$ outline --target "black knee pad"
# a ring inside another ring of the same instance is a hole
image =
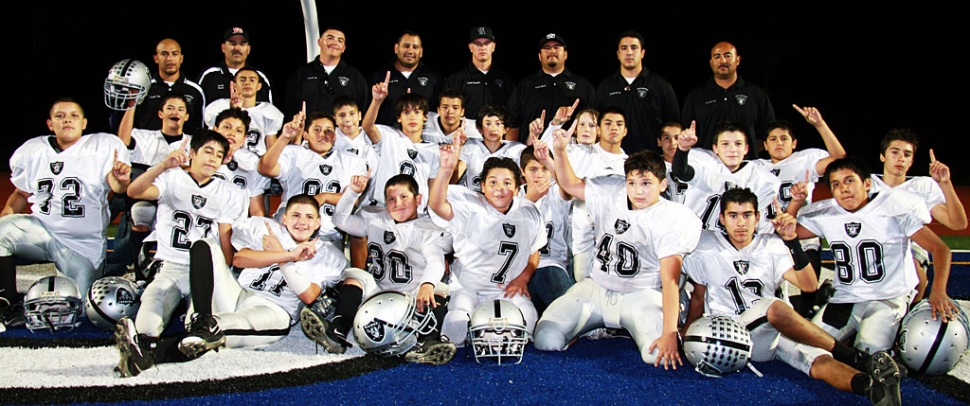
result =
[[[847,324],[854,306],[852,303],[829,303],[823,311],[822,320],[826,325],[839,329],[844,328]]]

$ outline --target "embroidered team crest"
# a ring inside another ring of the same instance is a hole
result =
[[[186,94],[182,94],[189,103],[191,105],[192,102],[194,98],[192,95]]]
[[[506,236],[510,238],[512,238],[515,234],[515,226],[511,224],[503,224],[503,230]]]
[[[779,176],[780,172],[780,169],[771,169],[770,172],[771,173],[775,176]]]
[[[741,275],[746,275],[749,269],[749,262],[745,260],[738,260],[733,262],[734,267],[737,272]]]
[[[349,84],[350,80],[348,77],[342,76],[340,76],[336,79],[338,79],[338,83],[343,87],[345,87]]]
[[[194,208],[199,209],[203,208],[208,200],[205,197],[197,195],[192,195],[191,201]]]
[[[724,184],[724,190],[726,191],[728,190],[737,189],[738,187],[735,183],[728,181],[727,180]]]
[[[409,149],[408,148],[407,153],[410,159],[415,159],[417,155],[417,150],[413,149]]]
[[[234,159],[227,164],[228,169],[231,171],[236,171],[238,168],[238,164]]]
[[[394,243],[396,240],[396,238],[393,232],[389,231],[385,231],[384,234],[384,240],[385,244],[389,245]]]
[[[384,340],[385,332],[385,322],[379,319],[375,319],[364,326],[364,330],[367,337],[376,342],[380,342]]]
[[[647,95],[649,90],[648,88],[640,87],[641,88],[637,88],[637,93],[639,98],[645,98]]]
[[[572,82],[568,81],[564,83],[568,90],[575,90],[576,84],[576,82]]]
[[[321,173],[326,176],[330,175],[332,171],[332,165],[320,164],[319,167]]]
[[[742,106],[746,104],[748,97],[747,95],[735,95],[736,100],[738,104],[738,105],[742,105]]]
[[[125,289],[117,289],[116,294],[116,303],[120,305],[130,305],[134,303],[134,296],[129,290]]]
[[[55,175],[59,175],[62,171],[65,163],[57,161],[59,162],[51,162],[50,165],[51,172]]]
[[[426,77],[418,77],[417,80],[420,86],[424,87],[428,85],[429,79]]]
[[[504,80],[500,79],[496,79],[495,81],[496,85],[500,88],[503,88],[504,84]]]
[[[630,225],[631,224],[622,219],[617,219],[614,225],[615,231],[618,234],[622,234],[629,229]]]
[[[850,223],[846,223],[844,226],[846,233],[851,237],[856,237],[860,234],[861,230],[861,223],[857,222]]]
[[[354,148],[349,148],[351,149],[347,149],[347,152],[352,153],[350,154],[358,155],[358,149]]]

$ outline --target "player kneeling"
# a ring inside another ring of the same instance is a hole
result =
[[[805,291],[814,291],[818,284],[814,270],[798,239],[794,217],[787,213],[780,213],[772,222],[779,235],[755,233],[760,219],[757,196],[748,189],[731,189],[722,194],[720,206],[720,223],[724,225],[726,235],[719,231],[709,230],[703,232],[696,250],[684,258],[684,269],[694,284],[687,320],[688,325],[699,319],[705,307],[710,314],[732,318],[751,333],[751,361],[764,362],[777,358],[815,379],[822,380],[839,389],[866,396],[875,404],[900,404],[899,369],[888,353],[882,350],[871,356],[837,341],[819,327],[802,317],[787,303],[773,296],[784,279]],[[698,372],[707,374],[699,367]]]
[[[243,268],[237,282],[225,261],[220,245],[212,239],[202,239],[192,244],[190,251],[189,280],[192,298],[192,307],[186,333],[175,336],[155,339],[138,333],[132,320],[126,317],[121,319],[116,330],[116,338],[121,357],[118,368],[123,377],[134,376],[156,364],[171,362],[184,362],[197,358],[208,351],[222,347],[239,347],[265,345],[281,339],[295,322],[301,305],[313,303],[323,288],[337,283],[344,273],[347,261],[343,254],[331,244],[313,237],[320,225],[319,206],[315,199],[307,195],[298,195],[290,198],[281,224],[267,218],[257,217],[240,220],[233,225],[232,245],[238,250],[233,259],[235,267]]]

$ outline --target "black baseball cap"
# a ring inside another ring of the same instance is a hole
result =
[[[479,26],[471,29],[470,33],[469,42],[473,42],[475,40],[480,38],[484,38],[490,40],[494,42],[495,38],[493,30],[489,27],[485,26]]]
[[[551,33],[544,35],[541,39],[539,45],[540,50],[546,43],[554,41],[560,43],[565,49],[566,43],[563,37],[555,33]]]
[[[232,37],[236,35],[242,35],[247,42],[250,40],[249,32],[239,27],[232,27],[225,32],[224,37],[224,42],[228,41]]]

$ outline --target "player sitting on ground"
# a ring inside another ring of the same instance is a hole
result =
[[[723,194],[720,203],[720,220],[725,232],[707,230],[703,232],[697,249],[685,257],[683,266],[694,286],[685,328],[705,313],[733,318],[750,331],[752,343],[751,361],[766,362],[777,358],[815,379],[822,380],[839,389],[866,396],[875,404],[899,404],[899,369],[889,354],[884,351],[869,355],[843,344],[795,312],[791,306],[773,295],[784,279],[805,291],[813,291],[817,285],[816,274],[795,233],[795,219],[789,213],[780,213],[772,222],[778,234],[754,233],[759,219],[757,196],[747,189],[731,189]]]
[[[108,223],[108,192],[123,193],[129,185],[130,169],[127,148],[112,134],[81,135],[88,122],[80,105],[71,99],[60,99],[52,105],[46,125],[55,135],[34,137],[18,148],[10,158],[11,182],[15,187],[0,215],[0,324],[10,327],[23,325],[25,321],[22,296],[17,292],[15,256],[33,260],[53,261],[59,272],[74,279],[80,292],[86,292],[102,274],[106,245],[106,230]],[[29,204],[32,214],[20,214]]]
[[[935,320],[939,314],[951,320],[957,307],[945,292],[950,271],[951,252],[945,243],[925,225],[931,220],[925,204],[910,193],[893,189],[869,196],[872,181],[864,163],[852,158],[843,158],[830,162],[824,176],[832,191],[833,198],[814,203],[801,209],[798,216],[798,237],[802,239],[819,236],[827,240],[835,258],[835,292],[829,303],[816,314],[812,321],[839,341],[856,332],[854,346],[865,351],[875,352],[891,349],[901,319],[906,313],[918,281],[911,252],[911,241],[919,244],[933,254],[935,265],[935,278],[929,298]],[[804,199],[805,195],[798,187],[792,186],[793,199]]]
[[[371,272],[381,292],[389,290],[409,294],[415,297],[418,312],[432,311],[438,323],[432,333],[418,337],[419,346],[405,354],[405,359],[410,362],[442,365],[450,361],[455,352],[455,346],[452,342],[442,341],[440,327],[445,317],[450,296],[448,285],[442,282],[445,271],[444,258],[446,246],[444,231],[433,223],[429,217],[419,218],[417,210],[423,197],[418,192],[417,182],[410,175],[400,174],[389,179],[384,189],[387,207],[365,206],[357,214],[352,214],[355,202],[367,186],[367,177],[355,178],[337,205],[334,221],[338,228],[355,237],[368,237],[368,250],[371,262]],[[327,336],[334,334],[331,330],[346,327],[332,324]],[[339,334],[346,336],[349,330],[342,330]]]
[[[679,308],[679,282],[683,255],[692,251],[697,244],[701,229],[700,221],[683,205],[660,199],[660,194],[667,187],[664,161],[653,151],[641,151],[631,156],[624,164],[626,178],[607,176],[584,180],[577,178],[565,151],[569,136],[565,131],[557,130],[554,138],[556,178],[563,189],[571,195],[586,202],[595,224],[596,264],[587,278],[578,282],[549,306],[536,328],[535,347],[541,350],[565,350],[571,341],[585,332],[601,327],[624,328],[630,332],[644,362],[676,368],[682,362],[678,351],[677,328]],[[546,165],[550,162],[547,144],[538,142],[536,157]]]
[[[210,239],[197,240],[191,247],[190,279],[192,303],[189,331],[160,339],[154,347],[150,346],[151,339],[138,333],[134,321],[122,317],[117,327],[116,338],[121,357],[118,368],[123,377],[134,376],[156,364],[194,360],[209,350],[225,346],[229,348],[266,345],[284,337],[296,321],[300,307],[314,303],[322,289],[339,281],[346,265],[346,257],[333,245],[313,237],[320,224],[318,203],[310,196],[298,195],[290,198],[281,224],[267,218],[255,217],[236,221],[233,226],[232,244],[238,250],[233,260],[237,268],[243,268],[237,281],[227,265],[218,243]]]
[[[539,263],[539,249],[546,245],[545,222],[533,203],[516,195],[520,186],[522,177],[518,167],[512,159],[492,157],[486,160],[482,170],[482,194],[459,185],[447,186],[459,160],[461,144],[456,134],[452,144],[441,145],[441,173],[432,185],[429,207],[435,214],[434,221],[453,234],[455,257],[453,266],[459,288],[454,289],[441,332],[460,347],[464,345],[471,313],[482,302],[495,299],[509,300],[521,310],[527,323],[527,331],[531,335],[538,317],[536,310],[529,297],[528,284]]]

